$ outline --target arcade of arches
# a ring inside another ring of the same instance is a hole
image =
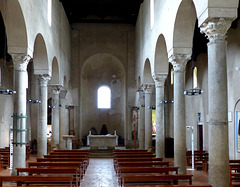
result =
[[[179,173],[186,173],[186,150],[192,150],[192,136],[194,142],[193,146],[195,150],[203,149],[209,151],[209,183],[215,187],[229,186],[229,159],[240,159],[240,134],[239,130],[240,114],[240,88],[239,84],[240,74],[240,27],[238,23],[238,0],[153,0],[154,6],[150,4],[150,0],[145,0],[141,3],[136,23],[70,23],[61,1],[56,0],[52,1],[50,17],[47,0],[1,0],[0,5],[1,14],[0,25],[0,66],[1,70],[0,87],[3,93],[8,89],[16,91],[15,94],[0,94],[0,147],[7,147],[13,139],[13,175],[16,168],[26,166],[25,146],[37,141],[37,156],[41,157],[47,153],[48,148],[65,149],[65,141],[61,136],[71,134],[75,136],[74,149],[85,145],[89,130],[94,129],[95,134],[100,134],[102,125],[106,124],[109,135],[115,132],[119,135],[119,143],[128,148],[134,148],[133,131],[133,119],[135,115],[137,145],[139,149],[146,149],[154,144],[156,156],[165,158],[165,152],[171,151],[166,141],[173,140],[172,150],[174,154],[174,164],[179,167]],[[100,86],[107,86],[111,91],[111,109],[98,109],[97,92]],[[204,90],[201,94],[194,96],[184,95],[184,91],[192,88]],[[11,137],[12,128],[21,128],[22,131],[13,131],[13,138]],[[47,142],[51,135],[51,143]],[[153,144],[153,130],[155,140]]]

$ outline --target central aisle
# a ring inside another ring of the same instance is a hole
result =
[[[87,169],[86,173],[83,178],[81,183],[81,187],[118,187],[117,178],[115,174],[114,168],[113,165],[113,159],[111,158],[90,158],[89,161],[89,165]]]

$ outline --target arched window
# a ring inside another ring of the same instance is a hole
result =
[[[194,67],[193,70],[193,88],[197,88],[198,84],[197,75],[197,67]]]
[[[150,0],[150,18],[151,30],[153,28],[154,24],[154,0]]]
[[[48,0],[48,23],[51,28],[52,20],[52,0]]]
[[[171,72],[171,85],[173,85],[174,81],[174,72],[172,67]]]
[[[107,86],[102,86],[98,88],[98,108],[101,109],[110,109],[111,107],[111,89]]]

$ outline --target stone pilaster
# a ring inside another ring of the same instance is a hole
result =
[[[12,58],[14,66],[14,89],[16,92],[16,94],[14,94],[14,121],[13,128],[16,129],[22,129],[22,130],[26,129],[26,118],[18,117],[21,116],[26,116],[26,99],[27,99],[26,95],[26,91],[28,84],[27,66],[31,58],[28,55],[24,54],[12,54]],[[26,134],[27,136],[26,131],[14,131],[14,142],[23,143],[21,144],[14,144],[13,147],[13,164],[12,175],[17,175],[15,167],[16,168],[25,168],[26,166]],[[22,137],[21,139],[20,141],[20,137]]]
[[[151,103],[152,95],[154,87],[154,84],[152,83],[148,83],[150,84],[143,84],[143,90],[145,94],[145,149],[148,149],[151,145],[152,147],[152,108]]]
[[[47,154],[47,114],[48,108],[47,104],[48,96],[48,87],[47,89],[48,82],[50,79],[51,78],[47,75],[39,75],[37,76],[39,83],[39,99],[41,102],[39,105],[39,120],[37,132],[37,143],[38,141],[37,147],[38,153],[37,151],[37,156],[41,158],[42,156]]]
[[[164,84],[167,77],[167,74],[154,73],[153,75],[152,75],[155,82],[156,94],[156,140],[155,149],[156,157],[159,158],[165,158],[165,135],[164,116],[164,105],[162,102],[164,99]]]
[[[209,21],[203,24],[200,28],[202,33],[206,34],[209,40],[208,47],[208,88],[209,120],[209,183],[214,187],[225,187],[229,186],[229,174],[228,170],[229,164],[228,136],[228,117],[227,84],[226,54],[227,43],[225,39],[227,31],[231,25],[231,21],[226,19],[221,18],[217,18]]]
[[[52,99],[54,108],[52,110],[52,140],[51,145],[52,149],[54,148],[58,148],[59,144],[59,94],[62,87],[63,86],[54,86],[52,92]]]
[[[142,89],[141,91],[140,89],[139,94],[140,111],[139,120],[139,129],[138,133],[139,145],[139,149],[145,149],[145,94]]]
[[[186,130],[185,109],[185,97],[184,93],[185,85],[185,71],[186,65],[191,56],[192,55],[182,54],[174,54],[170,57],[169,61],[172,63],[174,71],[174,165],[178,167],[179,167],[179,173],[184,174],[186,173]]]

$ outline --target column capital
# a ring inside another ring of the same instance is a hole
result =
[[[159,73],[155,73],[155,71],[152,75],[153,78],[155,82],[155,86],[156,88],[163,87],[166,79],[167,78],[167,74]]]
[[[50,81],[50,76],[46,75],[40,75],[42,74],[38,75],[37,74],[38,81],[39,79],[39,85],[42,86],[47,86],[48,84],[49,79]]]
[[[47,86],[52,88],[52,93],[55,94],[60,94],[61,89],[62,91],[63,86],[59,84],[52,84]]]
[[[12,59],[14,66],[14,70],[20,71],[24,71],[23,72],[27,71],[27,66],[29,62],[31,59],[32,58],[28,55],[24,53],[20,53],[18,54],[11,54]]]
[[[217,40],[225,40],[226,36],[226,34],[231,25],[232,21],[230,19],[220,18],[215,18],[205,23],[204,22],[200,28],[200,32],[205,34],[211,43]]]
[[[154,85],[154,83],[144,83],[142,87],[145,94],[149,94],[153,93]]]
[[[60,99],[66,99],[67,93],[68,91],[62,88],[60,91]]]
[[[174,54],[169,57],[169,61],[173,66],[174,72],[181,72],[185,71],[186,66],[187,62],[191,59],[191,55],[189,54]]]

